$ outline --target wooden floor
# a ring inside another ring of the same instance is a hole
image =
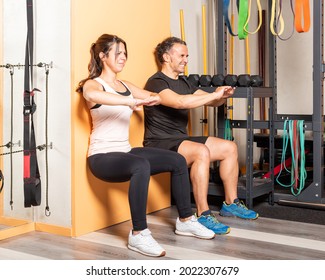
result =
[[[148,215],[149,228],[155,238],[165,249],[167,253],[162,259],[195,260],[274,260],[325,260],[325,225],[318,225],[266,218],[261,217],[254,221],[247,221],[235,218],[225,218],[219,216],[219,220],[232,227],[231,232],[224,236],[217,236],[212,240],[202,240],[191,237],[178,236],[173,232],[177,212],[174,206]],[[126,244],[129,231],[132,224],[128,221],[120,224],[75,238],[64,237],[41,232],[33,232],[0,241],[0,260],[39,260],[43,259],[54,260],[146,260],[153,259],[127,249]]]

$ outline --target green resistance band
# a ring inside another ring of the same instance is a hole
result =
[[[246,30],[248,29],[248,25],[245,26],[246,22],[247,24],[248,12],[248,0],[240,0],[239,3],[238,23],[238,38],[241,40],[246,38],[248,34],[248,33]]]

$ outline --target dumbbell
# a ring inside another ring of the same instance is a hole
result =
[[[224,79],[224,84],[229,86],[233,87],[237,86],[238,78],[236,75],[233,75],[229,74],[225,76]]]
[[[250,87],[251,85],[251,76],[248,74],[240,74],[242,75],[238,75],[238,80],[237,80],[239,88],[240,87]]]
[[[263,80],[261,76],[257,75],[256,75],[243,74],[238,76],[238,86],[241,87],[259,87],[263,85]]]
[[[215,87],[222,86],[223,86],[225,82],[225,78],[223,74],[216,74],[214,75],[213,75],[211,83],[213,84],[211,85]]]
[[[212,79],[211,75],[201,75],[199,79],[199,83],[201,87],[210,87],[211,85]]]
[[[263,86],[263,78],[261,76],[257,75],[251,75],[251,86],[254,87],[259,87]]]
[[[188,75],[187,79],[189,83],[190,83],[194,86],[197,87],[199,86],[199,82],[200,76],[197,74],[191,74],[189,75]]]

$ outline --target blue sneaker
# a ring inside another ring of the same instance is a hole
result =
[[[216,234],[221,235],[226,234],[230,232],[230,227],[223,224],[216,219],[215,215],[211,213],[212,214],[206,215],[202,215],[198,217],[197,216],[197,221],[201,224],[207,228],[211,230]]]
[[[257,219],[259,215],[255,211],[251,210],[250,210],[245,206],[243,202],[238,199],[235,199],[233,203],[229,205],[224,202],[223,203],[222,207],[219,214],[222,216],[231,217],[238,217],[244,219],[248,219],[252,220]]]

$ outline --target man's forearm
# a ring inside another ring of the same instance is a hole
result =
[[[221,99],[219,100],[214,100],[206,104],[207,106],[216,107],[220,106],[224,104],[225,104],[227,99]]]

